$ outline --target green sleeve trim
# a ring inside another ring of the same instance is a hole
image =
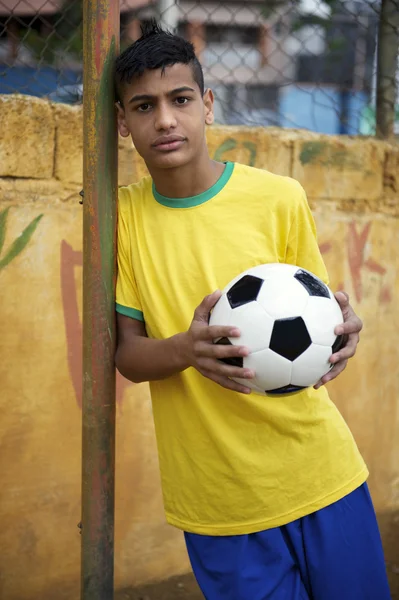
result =
[[[135,309],[121,305],[117,303],[116,304],[116,311],[119,313],[131,318],[144,322],[144,317],[142,312],[136,309]]]

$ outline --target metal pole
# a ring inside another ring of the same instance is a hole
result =
[[[178,0],[158,0],[158,6],[159,18],[162,25],[169,31],[176,32],[178,24],[179,18],[179,11]]]
[[[377,62],[377,80],[376,133],[377,137],[386,139],[394,136],[395,107],[396,97],[396,73],[398,65],[399,35],[399,0],[382,0],[378,33]]]
[[[119,49],[120,16],[119,0],[84,0],[84,142],[83,259],[83,396],[82,419],[82,519],[81,600],[113,600],[114,542],[114,482],[115,460],[115,372],[114,361],[115,339],[114,310],[116,204],[117,190],[117,134],[115,116],[113,81],[113,63]]]

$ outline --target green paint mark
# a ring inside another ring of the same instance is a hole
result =
[[[43,214],[35,218],[12,243],[4,257],[0,261],[0,271],[4,268],[15,258],[22,252],[29,242],[38,225],[39,222],[43,216]],[[0,214],[0,222],[4,224],[3,230],[0,226],[0,238],[3,238],[3,242],[4,244],[5,230],[5,226],[7,215],[6,214],[4,219],[4,213],[9,210],[7,209]]]
[[[215,161],[223,161],[223,155],[228,152],[234,150],[238,147],[238,142],[233,138],[228,138],[219,146],[215,152],[214,157]],[[242,144],[245,149],[249,151],[250,156],[249,157],[248,166],[254,166],[256,161],[257,151],[256,145],[253,142],[247,141]]]
[[[250,152],[249,166],[255,166],[257,153],[257,148],[254,142],[244,142],[243,146]]]
[[[299,157],[302,165],[313,163],[326,167],[333,167],[339,169],[345,168],[353,171],[363,170],[363,166],[358,158],[346,148],[337,149],[333,146],[325,142],[320,142],[315,141],[311,142],[304,142],[302,145],[302,149]]]
[[[229,138],[226,140],[219,146],[215,152],[214,159],[217,161],[222,161],[223,159],[223,155],[227,152],[233,150],[237,147],[237,142],[234,138]]]
[[[4,244],[6,231],[6,225],[9,209],[9,207],[0,212],[0,255],[2,250]]]
[[[314,162],[316,158],[318,158],[325,150],[327,146],[327,142],[319,142],[313,141],[315,142],[304,142],[302,145],[302,149],[300,155],[300,161],[302,165],[306,165],[306,164]]]

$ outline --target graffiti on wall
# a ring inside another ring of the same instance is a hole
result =
[[[362,227],[357,225],[355,221],[348,224],[347,241],[347,255],[352,287],[356,301],[359,303],[363,300],[364,294],[364,290],[363,279],[364,271],[368,271],[380,276],[380,291],[378,299],[380,303],[385,304],[390,302],[392,298],[390,287],[384,281],[387,269],[372,257],[371,252],[371,246],[369,238],[372,222],[368,222]],[[328,254],[333,248],[333,243],[328,241],[320,244],[319,248],[322,255]],[[337,290],[343,290],[344,286],[342,282],[337,285]]]
[[[75,270],[83,265],[83,255],[81,251],[74,250],[71,245],[62,239],[60,251],[60,262],[61,290],[67,348],[67,353],[68,367],[74,391],[77,404],[81,409],[82,405],[82,377],[83,373],[82,358],[82,324],[79,312],[77,287]],[[116,402],[121,405],[125,389],[133,384],[124,378],[117,371],[116,380]]]
[[[385,275],[386,269],[371,256],[369,254],[370,245],[368,240],[372,223],[368,222],[359,233],[356,224],[353,220],[349,225],[348,246],[348,258],[354,292],[357,301],[360,302],[363,297],[362,270],[365,269],[381,276]],[[384,285],[381,290],[380,300],[383,304],[390,300],[390,289]]]
[[[221,162],[223,162],[225,154],[232,151],[237,149],[239,144],[235,138],[228,138],[219,145],[214,154],[214,160]],[[245,162],[250,166],[255,166],[257,155],[257,148],[255,143],[250,141],[243,141],[242,144],[243,148],[248,151],[248,160]]]
[[[8,215],[9,213],[10,207],[8,207],[1,211],[0,212],[0,271],[3,269],[23,251],[29,242],[43,216],[43,213],[37,217],[24,229],[20,235],[16,237],[5,252],[3,254],[3,249],[6,235]]]

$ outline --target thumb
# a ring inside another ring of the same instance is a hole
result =
[[[341,290],[334,294],[336,299],[340,305],[342,307],[341,308],[348,305],[349,303],[349,295],[345,292]]]
[[[223,293],[219,290],[215,290],[212,294],[208,295],[203,299],[201,303],[196,309],[194,315],[194,320],[208,322],[210,312],[220,298]]]

